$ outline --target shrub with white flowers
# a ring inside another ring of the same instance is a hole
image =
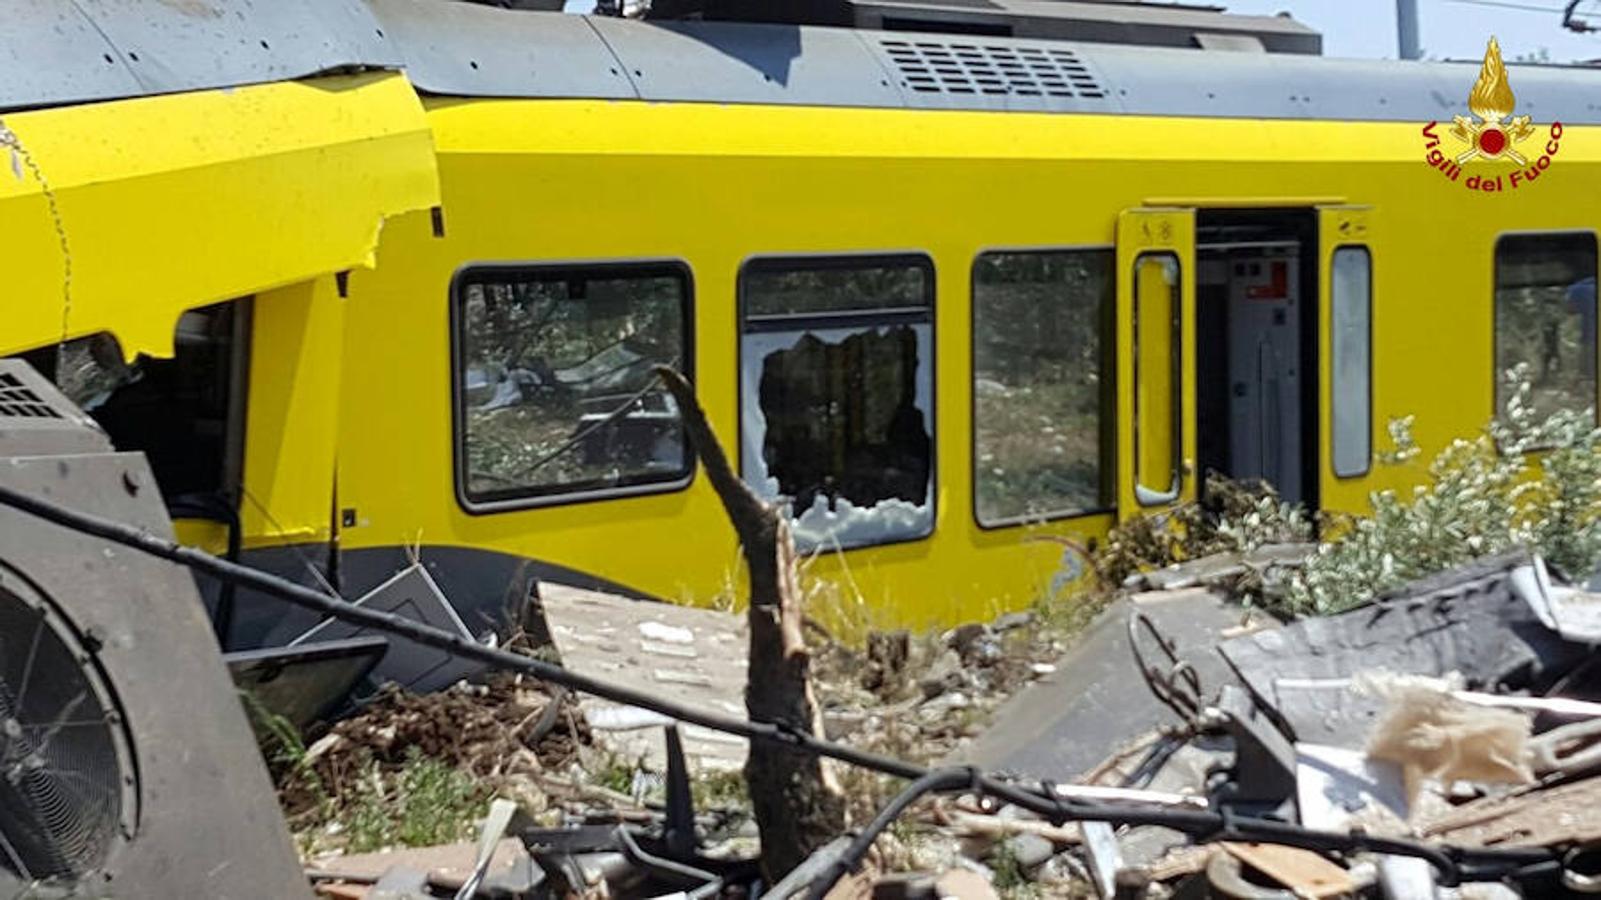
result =
[[[1334,539],[1321,545],[1290,585],[1284,604],[1294,614],[1328,614],[1356,607],[1387,589],[1473,559],[1524,546],[1542,554],[1553,567],[1573,579],[1586,579],[1601,561],[1601,434],[1592,411],[1561,410],[1541,419],[1532,402],[1533,386],[1527,366],[1520,366],[1506,375],[1511,391],[1505,414],[1473,439],[1458,439],[1443,449],[1428,467],[1426,481],[1408,492],[1382,491],[1371,494],[1371,515],[1340,518],[1331,522]],[[1412,416],[1389,424],[1394,449],[1378,457],[1384,465],[1405,465],[1419,453],[1411,434]]]

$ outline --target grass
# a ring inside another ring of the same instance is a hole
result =
[[[241,699],[289,816],[301,854],[309,857],[335,848],[347,853],[363,853],[394,847],[422,847],[471,839],[492,795],[490,788],[470,774],[411,749],[400,767],[387,769],[369,758],[357,777],[345,784],[327,785],[314,767],[303,739],[291,723],[267,709],[249,692],[240,692]]]
[[[641,768],[640,763],[613,752],[607,752],[600,757],[600,761],[587,770],[588,778],[592,784],[623,795],[630,795],[634,792],[635,774]]]
[[[471,839],[491,797],[487,788],[467,773],[413,750],[398,771],[386,771],[372,761],[356,782],[349,803],[332,821],[344,838],[344,850],[350,853],[369,852],[391,847],[425,847]]]
[[[1008,841],[1002,840],[996,844],[988,860],[988,864],[993,874],[992,885],[998,894],[1003,898],[1021,900],[1037,896],[1038,891],[1026,869]]]
[[[752,807],[745,778],[740,770],[712,770],[699,774],[692,774],[691,792],[696,810],[747,810]]]

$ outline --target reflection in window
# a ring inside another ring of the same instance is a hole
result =
[[[974,325],[975,502],[979,523],[986,525],[1111,508],[1111,345],[1108,338],[1114,299],[1112,250],[991,253],[978,257],[973,285]]]
[[[744,316],[741,349],[742,466],[745,479],[763,497],[786,500],[800,546],[860,546],[922,537],[932,530],[932,339],[933,272],[926,258],[759,260],[746,266],[740,285]]]
[[[1533,383],[1533,404],[1541,415],[1561,409],[1580,410],[1594,407],[1596,394],[1597,245],[1593,233],[1510,235],[1499,240],[1496,250],[1495,323],[1496,411],[1504,414],[1509,393],[1503,374],[1518,364],[1527,364]]]
[[[456,372],[463,451],[460,463],[466,499],[479,503],[681,481],[691,471],[677,407],[651,373],[656,363],[688,368],[688,282],[682,270],[674,265],[616,265],[567,268],[480,269],[466,274],[458,284],[456,304],[457,353]]]
[[[1371,260],[1367,247],[1349,246],[1335,249],[1332,260],[1332,347],[1333,367],[1332,390],[1332,462],[1335,475],[1343,478],[1367,474],[1371,452]]]

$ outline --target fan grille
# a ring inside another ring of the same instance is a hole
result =
[[[125,794],[132,783],[132,767],[121,716],[93,661],[74,632],[53,607],[30,588],[0,574],[0,869],[26,881],[75,880],[101,867],[114,843],[130,828],[124,823],[133,801]]]

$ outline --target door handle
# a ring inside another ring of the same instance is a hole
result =
[[[1170,489],[1166,491],[1154,491],[1137,482],[1134,487],[1137,502],[1143,506],[1152,506],[1168,504],[1176,501],[1181,493],[1182,477],[1175,471]]]

